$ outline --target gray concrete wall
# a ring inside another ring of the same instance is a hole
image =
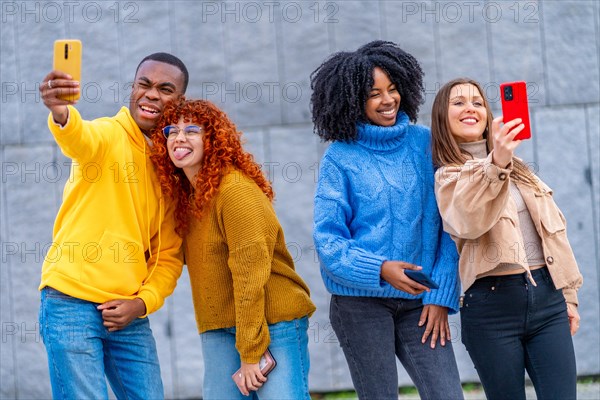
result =
[[[299,271],[309,284],[318,309],[310,324],[311,387],[315,392],[351,388],[347,367],[328,320],[328,296],[321,281],[311,236],[312,199],[319,159],[324,147],[313,134],[308,107],[310,95],[309,74],[333,51],[352,50],[372,39],[387,39],[397,42],[419,59],[426,73],[427,102],[422,108],[420,122],[428,124],[431,104],[437,88],[451,78],[467,75],[482,82],[495,107],[499,108],[498,84],[510,80],[526,80],[529,84],[534,139],[520,146],[520,155],[532,163],[543,179],[555,190],[556,199],[567,218],[569,235],[586,282],[580,292],[582,326],[575,339],[579,375],[600,374],[599,333],[600,202],[599,6],[596,1],[343,1],[226,1],[91,1],[0,1],[0,83],[0,163],[2,170],[0,189],[1,247],[0,290],[0,398],[48,398],[50,394],[45,353],[37,325],[39,273],[68,171],[68,160],[59,152],[46,127],[47,109],[41,104],[37,87],[51,67],[51,45],[56,38],[76,37],[84,41],[83,98],[78,107],[86,119],[114,114],[126,101],[136,65],[143,56],[159,50],[178,54],[191,69],[190,96],[210,99],[226,110],[245,133],[249,148],[264,165],[276,189],[276,207]],[[203,361],[193,319],[189,283],[185,272],[173,296],[150,318],[158,343],[167,397],[176,398],[200,397],[202,390]],[[458,319],[453,316],[454,343],[463,381],[477,381],[477,376],[460,341]],[[401,370],[399,384],[410,384],[408,376]]]

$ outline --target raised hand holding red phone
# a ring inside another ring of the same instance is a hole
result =
[[[503,117],[501,116],[494,119],[492,123],[492,135],[494,150],[493,148],[492,160],[494,164],[501,168],[506,168],[511,161],[513,156],[514,150],[518,147],[521,142],[522,141],[513,139],[523,130],[525,126],[520,118],[518,118],[508,122],[501,126],[500,125],[503,121]]]

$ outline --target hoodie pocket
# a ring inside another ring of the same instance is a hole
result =
[[[110,232],[105,232],[98,243],[88,243],[83,251],[84,265],[82,276],[82,282],[103,291],[115,294],[128,295],[135,294],[147,273],[147,268],[143,248],[139,242],[128,237]]]

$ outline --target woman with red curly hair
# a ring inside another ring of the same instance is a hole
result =
[[[153,161],[156,165],[162,189],[177,201],[178,233],[184,237],[184,251],[190,277],[197,324],[201,337],[205,365],[203,399],[234,399],[249,395],[261,399],[308,399],[308,318],[316,309],[310,299],[308,287],[296,272],[292,258],[285,245],[284,234],[271,203],[273,196],[272,187],[251,155],[243,150],[240,139],[241,134],[225,113],[208,101],[183,99],[167,106],[153,134]],[[269,350],[277,365],[266,379],[265,353]]]

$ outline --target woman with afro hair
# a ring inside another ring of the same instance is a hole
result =
[[[205,366],[203,392],[203,399],[242,399],[249,395],[255,399],[308,399],[308,318],[315,310],[307,286],[295,270],[292,258],[286,247],[283,231],[272,206],[273,190],[252,155],[243,150],[240,139],[241,134],[225,113],[208,101],[183,99],[167,106],[153,134],[153,159],[164,192],[176,200],[178,231],[184,238],[184,254],[190,277],[197,325],[201,338]],[[262,357],[268,349],[278,364],[265,378]]]
[[[458,311],[459,287],[456,250],[450,237],[443,231],[434,193],[434,174],[430,146],[430,132],[426,127],[410,124],[416,122],[419,107],[423,100],[423,73],[416,59],[391,42],[373,41],[353,52],[341,52],[333,55],[311,74],[311,106],[315,133],[325,141],[332,142],[322,158],[314,205],[314,238],[325,286],[331,294],[330,319],[345,355],[359,399],[398,399],[397,356],[415,384],[422,399],[462,399],[463,395],[451,341],[448,314]],[[438,288],[431,289],[409,278],[405,270],[419,271],[432,279]]]

